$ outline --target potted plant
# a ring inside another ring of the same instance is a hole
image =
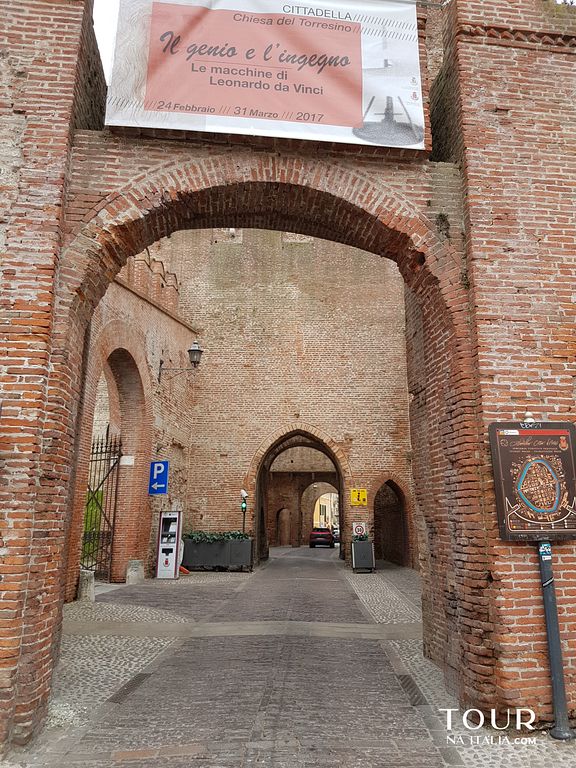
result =
[[[375,570],[375,563],[373,542],[369,540],[368,534],[361,534],[359,535],[354,535],[352,539],[351,551],[352,557],[352,567],[354,572],[360,569],[372,572]]]
[[[252,541],[248,535],[239,531],[212,532],[200,531],[189,531],[183,534],[184,546],[184,553],[182,565],[189,570],[197,568],[218,568],[245,567],[252,568]]]

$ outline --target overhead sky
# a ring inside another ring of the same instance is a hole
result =
[[[119,0],[95,0],[94,5],[94,25],[106,77],[109,82],[113,56],[113,46],[118,12]]]

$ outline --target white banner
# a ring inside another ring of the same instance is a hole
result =
[[[415,5],[389,0],[369,0],[352,4],[331,0],[302,5],[270,0],[121,0],[113,70],[108,96],[106,123],[112,125],[233,133],[419,149],[424,149],[424,125]]]

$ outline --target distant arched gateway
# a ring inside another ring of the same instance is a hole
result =
[[[313,505],[308,498],[308,509],[304,510],[303,501],[306,490],[319,484],[334,489],[341,497],[344,484],[343,472],[336,455],[323,440],[304,429],[291,431],[274,441],[260,461],[256,479],[255,504],[262,513],[256,523],[256,538],[259,545],[258,557],[267,557],[269,545],[290,545],[296,547],[308,542],[308,537],[313,524]],[[280,507],[282,518],[275,510]],[[286,534],[289,530],[288,541]]]

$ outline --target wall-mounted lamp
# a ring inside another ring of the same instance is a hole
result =
[[[160,362],[158,380],[160,383],[163,373],[170,372],[174,374],[168,378],[172,378],[182,373],[191,373],[198,367],[204,350],[202,349],[197,341],[194,341],[191,347],[187,351],[191,367],[183,368],[173,368],[165,367],[163,359]]]

